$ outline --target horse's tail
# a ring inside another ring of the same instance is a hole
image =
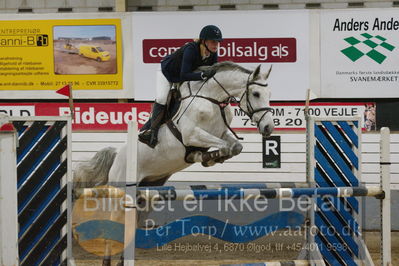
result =
[[[93,158],[89,162],[80,163],[77,167],[74,172],[73,183],[73,187],[76,193],[78,188],[89,188],[101,185],[107,184],[108,180],[108,175],[117,153],[115,148],[111,147],[107,147],[97,152]]]

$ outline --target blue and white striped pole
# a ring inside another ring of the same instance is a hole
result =
[[[305,196],[323,196],[340,197],[340,198],[361,196],[370,197],[382,197],[384,193],[379,187],[331,187],[309,188],[281,188],[259,189],[251,189],[235,187],[220,189],[208,189],[204,190],[198,189],[181,189],[173,187],[146,187],[142,188],[138,188],[137,197],[147,200],[187,200],[191,199],[200,200],[215,200],[238,199],[263,198],[273,199],[282,198],[297,198]],[[84,197],[103,198],[118,198],[124,196],[124,191],[114,188],[88,188],[84,190]]]
[[[190,199],[203,200],[214,200],[237,199],[264,198],[272,199],[281,198],[297,198],[305,196],[321,196],[344,197],[369,196],[378,197],[383,196],[383,193],[379,187],[372,187],[368,188],[364,187],[322,187],[320,188],[296,188],[258,189],[239,189],[241,188],[233,189],[195,190],[185,190],[173,188],[161,190],[150,188],[143,188],[138,190],[138,196],[147,200],[186,200]]]

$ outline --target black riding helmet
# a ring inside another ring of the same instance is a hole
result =
[[[208,25],[204,27],[203,27],[200,33],[199,38],[203,40],[212,40],[219,41],[219,42],[223,40],[221,31],[217,26],[213,25]]]

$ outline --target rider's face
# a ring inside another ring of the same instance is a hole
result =
[[[216,53],[218,49],[219,45],[219,42],[215,40],[205,40],[205,44],[211,52]]]

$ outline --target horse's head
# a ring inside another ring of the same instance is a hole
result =
[[[274,124],[271,111],[270,103],[271,91],[267,84],[267,80],[272,69],[272,67],[266,72],[261,72],[261,65],[259,65],[249,76],[246,84],[246,88],[244,93],[241,98],[240,103],[240,108],[250,117],[252,122],[256,123],[259,131],[263,136],[270,136],[274,128]]]

